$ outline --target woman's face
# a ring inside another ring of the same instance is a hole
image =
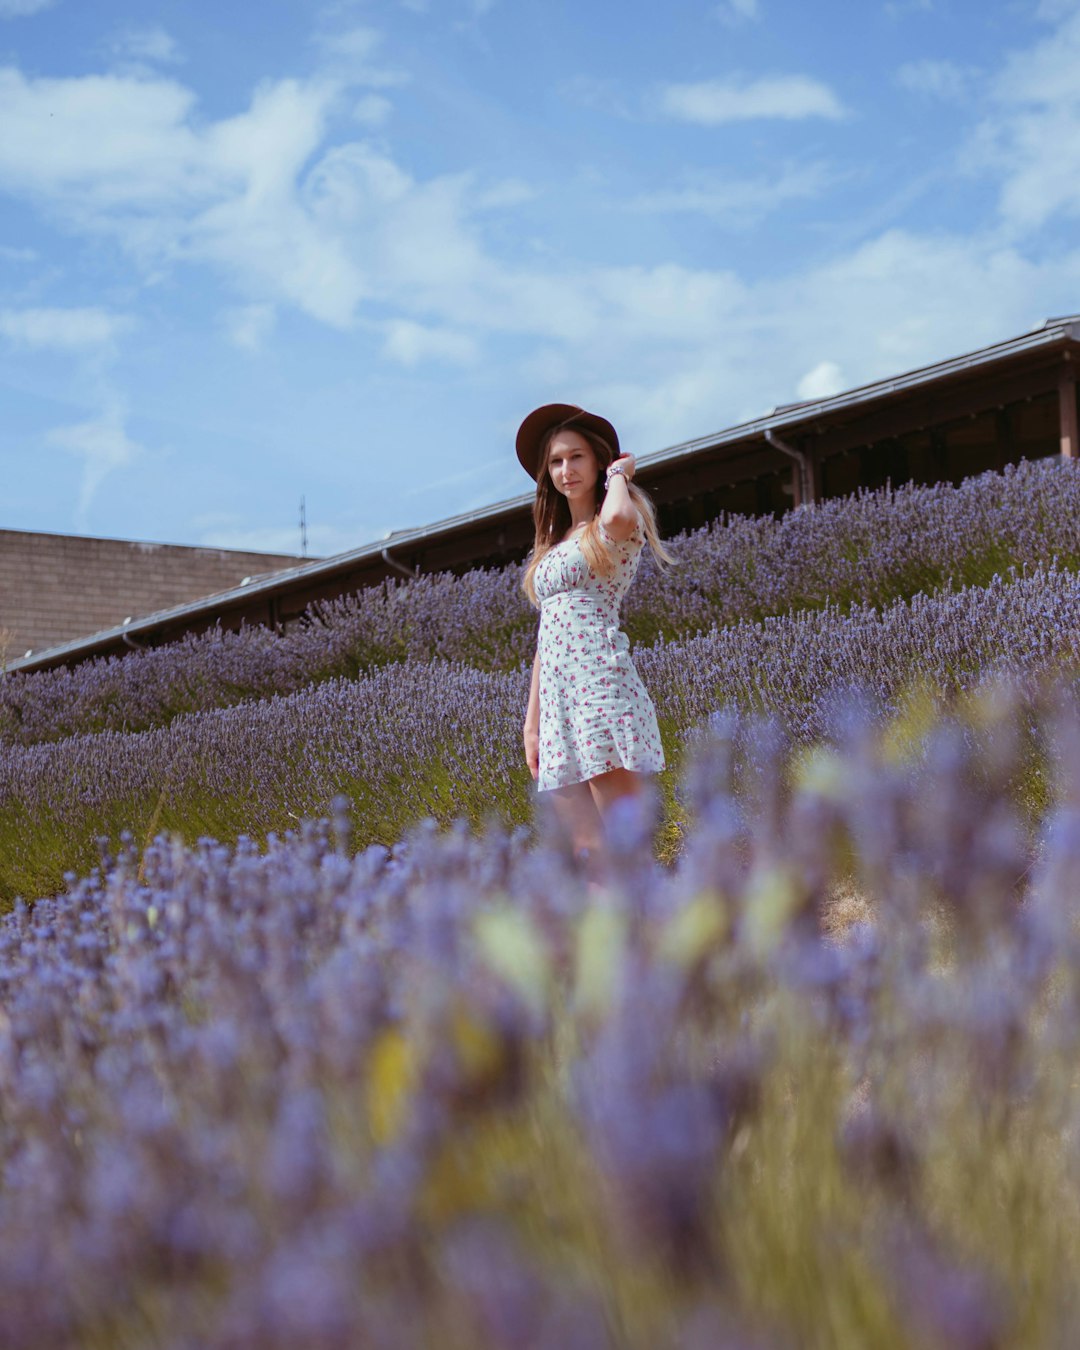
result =
[[[592,497],[595,493],[596,484],[599,476],[599,468],[596,455],[588,440],[580,433],[571,429],[557,431],[550,443],[547,462],[547,470],[556,489],[570,500],[579,497]]]

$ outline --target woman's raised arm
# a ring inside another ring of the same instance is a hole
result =
[[[623,466],[622,472],[609,473],[606,490],[599,518],[606,532],[619,543],[629,538],[637,527],[639,519],[638,509],[630,495],[628,484],[633,475],[635,464],[633,456],[625,455],[612,462]]]

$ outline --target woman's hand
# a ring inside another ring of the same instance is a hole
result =
[[[622,473],[628,481],[632,480],[636,467],[636,462],[633,454],[624,454],[612,462],[613,465],[618,464],[623,466]]]
[[[531,775],[534,780],[538,778],[539,766],[539,736],[538,729],[526,724],[523,731],[523,736],[526,758]]]

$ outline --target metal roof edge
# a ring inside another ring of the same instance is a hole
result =
[[[62,657],[80,654],[92,654],[95,647],[106,647],[126,637],[135,638],[183,617],[246,602],[253,596],[278,592],[292,582],[333,575],[368,559],[379,557],[404,545],[426,540],[531,506],[534,494],[528,493],[470,512],[462,513],[424,526],[400,531],[345,552],[269,573],[244,586],[238,586],[197,598],[193,601],[138,617],[127,624],[121,624],[35,652],[30,656],[8,662],[5,668],[7,672],[32,671],[43,663],[54,664]]]
[[[287,589],[290,583],[346,571],[355,564],[412,543],[421,542],[532,506],[533,492],[411,529],[403,530],[339,554],[275,571],[244,586],[223,591],[58,645],[8,663],[6,672],[31,672],[43,664],[54,665],[65,656],[92,655],[95,648],[109,646],[125,636],[133,637],[185,616],[223,608],[261,594]],[[766,430],[795,426],[818,417],[1001,360],[1067,340],[1080,342],[1080,313],[1052,319],[1022,335],[951,358],[817,400],[774,408],[770,413],[707,436],[681,442],[638,457],[639,468],[645,470],[685,454],[730,445],[764,436]]]
[[[770,429],[796,425],[839,410],[982,366],[1067,340],[1080,343],[1080,314],[1049,321],[1026,334],[964,354],[816,400],[778,406],[769,413],[731,427],[713,435],[682,442],[639,458],[640,466],[663,462],[675,455],[751,439]]]

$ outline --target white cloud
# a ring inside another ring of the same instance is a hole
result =
[[[950,60],[929,58],[903,64],[898,70],[896,77],[898,85],[912,92],[951,101],[962,101],[969,92],[974,74],[971,68],[962,66]]]
[[[8,18],[29,16],[49,8],[54,4],[56,0],[0,0],[0,18]]]
[[[322,231],[298,199],[298,182],[321,144],[338,86],[285,80],[259,86],[247,111],[217,122],[196,123],[194,95],[175,81],[117,76],[30,80],[9,68],[0,72],[0,188],[29,197],[50,209],[63,226],[112,233],[149,267],[184,259],[211,263],[262,298],[281,297],[324,322],[346,326],[364,289],[359,269],[341,240]]]
[[[194,95],[179,84],[163,79],[147,80],[111,75],[64,79],[27,79],[15,68],[0,69],[0,120],[6,132],[0,140],[0,187],[74,210],[83,224],[99,213],[114,209],[149,210],[195,198],[221,186],[221,171],[207,162],[199,136],[184,124],[194,109]]]
[[[1027,49],[1014,53],[1006,63],[996,86],[996,95],[1004,104],[1050,106],[1061,104],[1075,106],[1080,100],[1080,91],[1075,76],[1075,62],[1080,46],[1080,7],[1062,16],[1062,21],[1052,34]]]
[[[356,94],[331,81],[279,81],[261,86],[248,108],[227,120],[203,122],[184,86],[164,79],[33,82],[8,71],[0,76],[0,123],[10,110],[32,148],[0,143],[0,185],[47,206],[74,227],[108,231],[154,265],[211,264],[236,288],[238,307],[223,317],[233,340],[257,347],[277,311],[286,304],[343,329],[359,321],[382,338],[384,358],[408,366],[427,361],[469,366],[494,339],[524,354],[509,375],[534,402],[567,397],[615,410],[633,445],[648,449],[761,412],[776,403],[778,391],[825,379],[823,352],[849,383],[862,383],[1029,327],[1041,313],[1061,312],[1080,283],[1080,255],[1059,252],[1038,265],[988,232],[969,237],[888,232],[807,271],[751,281],[718,267],[524,264],[502,260],[486,243],[481,212],[497,205],[509,210],[532,191],[528,184],[486,184],[468,172],[418,179],[384,150],[360,140],[325,148],[332,116],[347,113]],[[685,184],[641,209],[733,212],[730,183],[702,180]],[[758,211],[813,190],[815,166],[788,166],[773,181],[751,180]],[[61,119],[56,144],[38,125],[51,108]],[[134,112],[148,115],[153,129],[124,131]]]
[[[375,58],[382,45],[382,35],[375,29],[361,26],[339,31],[319,33],[312,40],[321,53],[326,73],[334,77],[345,79],[349,82],[375,88],[395,87],[408,83],[408,75],[403,71],[391,68]]]
[[[751,283],[715,270],[611,269],[556,280],[551,304],[562,304],[565,284],[581,305],[573,333],[547,347],[521,402],[528,404],[566,398],[610,412],[626,444],[646,451],[762,414],[777,403],[784,389],[795,390],[827,353],[847,387],[886,377],[1028,329],[1042,316],[1061,311],[1062,297],[1080,289],[1080,249],[1034,262],[992,235],[925,235],[892,230],[805,272],[782,273]]]
[[[362,125],[373,126],[380,126],[386,122],[393,108],[392,103],[384,96],[374,93],[369,93],[357,100],[353,107],[353,118]]]
[[[1080,56],[1080,12],[1074,9],[1048,38],[1011,56],[992,86],[994,109],[982,122],[964,160],[968,168],[1000,179],[999,211],[1005,228],[1015,237],[1037,230],[1057,215],[1076,218],[1080,213],[1080,84],[1075,77]]]
[[[660,89],[654,101],[655,112],[677,119],[709,126],[760,118],[801,119],[812,117],[839,119],[846,113],[836,94],[821,82],[805,75],[760,77],[756,79],[732,78],[681,84],[670,84]]]
[[[520,179],[507,179],[474,192],[471,199],[472,209],[479,211],[508,209],[535,200],[538,194],[534,187]]]
[[[761,17],[759,0],[725,0],[716,7],[715,15],[723,22],[732,25],[755,20]]]
[[[817,197],[830,185],[834,177],[823,164],[785,165],[770,176],[753,179],[717,179],[700,177],[678,188],[660,190],[639,196],[631,201],[632,209],[648,213],[672,213],[699,214],[732,228],[746,228],[789,202]]]
[[[367,63],[381,43],[381,36],[378,30],[362,26],[357,26],[349,29],[317,34],[313,40],[324,52],[356,61]]]
[[[1077,10],[1080,5],[1077,0],[1041,0],[1036,10],[1036,17],[1046,21],[1056,21],[1066,17]]]
[[[185,223],[176,247],[180,255],[215,262],[226,275],[241,279],[248,289],[263,298],[281,298],[327,324],[347,328],[366,289],[361,260],[352,257],[347,240],[321,226],[309,204],[303,201],[302,180],[322,140],[333,91],[286,81],[259,89],[249,112],[210,127],[207,139],[210,156],[231,179],[231,187]]]
[[[433,329],[408,320],[394,320],[387,324],[384,354],[392,360],[409,368],[430,360],[459,365],[470,365],[478,358],[476,343],[467,335],[443,329]]]
[[[74,351],[98,348],[108,345],[129,323],[128,319],[97,308],[26,308],[22,309],[0,309],[0,336],[14,344],[25,348]]]
[[[841,392],[846,386],[842,370],[835,362],[826,360],[818,363],[799,380],[796,387],[798,398],[805,401],[826,398]]]
[[[453,26],[456,30],[467,34],[474,33],[480,24],[496,6],[499,0],[458,0],[459,6],[464,12],[464,17],[456,18],[453,22]]]
[[[326,153],[306,178],[301,196],[303,207],[324,237],[342,241],[364,276],[366,298],[393,304],[396,309],[436,309],[453,323],[472,322],[469,316],[498,267],[488,258],[470,225],[470,204],[475,185],[470,175],[448,175],[423,182],[415,181],[386,155],[367,145],[356,143],[335,147]],[[464,306],[455,314],[454,303]]]
[[[231,342],[242,349],[255,352],[262,349],[266,340],[273,330],[276,322],[276,312],[274,306],[267,304],[252,304],[227,310],[223,316],[226,332]]]
[[[167,64],[179,63],[182,59],[178,45],[173,37],[161,26],[128,29],[117,35],[112,44],[112,50],[115,55],[128,61]]]
[[[57,428],[47,434],[47,443],[69,452],[82,460],[82,475],[75,517],[77,530],[86,532],[89,527],[89,513],[97,492],[109,474],[129,466],[145,453],[144,448],[129,438],[126,429],[126,411],[120,399],[108,398],[100,415],[75,425]]]

